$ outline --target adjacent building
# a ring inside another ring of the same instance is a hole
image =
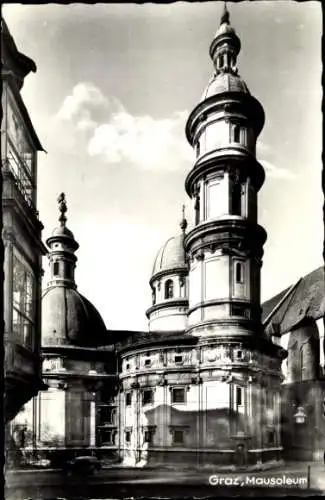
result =
[[[5,422],[11,420],[23,405],[45,387],[41,378],[40,349],[42,257],[47,253],[41,239],[42,226],[37,209],[37,155],[43,148],[37,136],[21,95],[21,90],[26,76],[31,72],[36,72],[36,65],[30,58],[19,52],[3,18],[1,24],[2,66],[1,74],[2,82],[2,112],[1,135],[3,231],[2,236],[4,247],[4,307],[5,393],[4,406]]]

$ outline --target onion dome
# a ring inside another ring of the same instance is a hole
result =
[[[74,253],[79,247],[72,232],[66,226],[66,217],[67,207],[64,192],[58,198],[60,214],[58,227],[54,229],[51,237],[47,239],[47,244],[50,248],[49,256],[51,277],[42,299],[42,346],[55,345],[70,345],[86,347],[94,347],[105,344],[107,332],[104,322],[96,308],[82,295],[77,291],[74,276],[77,258]]]

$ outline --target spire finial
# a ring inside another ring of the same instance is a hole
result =
[[[65,226],[67,219],[65,215],[65,214],[67,211],[67,206],[65,197],[65,193],[61,193],[58,198],[57,201],[58,201],[60,214],[59,221],[61,226]]]
[[[182,208],[182,219],[180,225],[181,228],[183,232],[185,232],[187,227],[187,221],[185,217],[185,206],[183,203]]]
[[[230,15],[228,10],[227,9],[227,5],[225,0],[224,4],[224,8],[223,13],[221,17],[221,21],[220,24],[221,24],[225,23],[230,24]]]

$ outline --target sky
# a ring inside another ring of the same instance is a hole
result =
[[[224,3],[217,1],[167,4],[102,4],[38,5],[4,4],[3,15],[19,49],[36,62],[38,71],[26,78],[22,94],[36,131],[45,150],[38,158],[38,207],[44,228],[43,239],[49,237],[58,220],[57,196],[65,191],[68,207],[67,224],[80,244],[76,274],[78,290],[94,303],[109,329],[147,330],[146,310],[151,304],[150,277],[155,256],[162,244],[171,236],[180,233],[181,206],[184,202],[190,226],[193,219],[191,204],[184,187],[185,178],[192,166],[193,153],[185,138],[184,128],[188,115],[197,104],[213,72],[208,50],[219,24]],[[259,222],[268,232],[262,271],[262,300],[266,300],[322,264],[323,225],[322,220],[321,161],[322,146],[321,83],[321,3],[316,2],[277,1],[227,2],[232,24],[241,40],[242,48],[238,58],[239,71],[251,92],[263,105],[266,117],[265,126],[258,140],[257,155],[266,170],[266,180],[259,194]],[[44,286],[48,278],[48,263],[46,259]]]

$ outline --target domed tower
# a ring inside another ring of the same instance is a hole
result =
[[[70,345],[86,347],[92,347],[105,344],[107,340],[107,331],[101,316],[91,302],[78,292],[74,276],[77,259],[75,252],[79,247],[72,232],[66,226],[66,214],[67,208],[65,196],[62,192],[58,199],[60,214],[58,227],[54,229],[52,236],[47,239],[47,244],[50,249],[49,255],[50,277],[47,287],[43,295],[42,302],[43,313],[42,318],[42,346],[53,345]]]
[[[189,116],[186,127],[187,139],[196,151],[196,161],[186,180],[186,191],[190,197],[195,199],[195,226],[186,237],[185,246],[190,260],[189,283],[189,327],[194,335],[219,334],[235,334],[245,337],[254,336],[260,329],[260,270],[266,233],[257,222],[257,195],[264,181],[264,169],[255,157],[255,143],[264,123],[264,114],[262,106],[249,92],[245,83],[238,74],[236,64],[241,42],[229,22],[229,14],[225,7],[219,28],[210,46],[210,53],[215,71],[203,95],[202,99]]]
[[[184,206],[183,209],[183,217],[180,225],[182,233],[168,239],[160,249],[156,257],[153,268],[150,284],[152,292],[152,306],[148,309],[146,313],[149,320],[149,331],[185,331],[187,323],[188,300],[187,283],[188,268],[184,245],[184,241],[187,224],[184,214]]]
[[[60,453],[67,457],[72,453],[77,453],[80,448],[86,446],[94,449],[98,446],[101,433],[100,425],[102,421],[101,413],[103,391],[109,392],[116,375],[113,354],[107,347],[109,340],[104,322],[94,305],[77,291],[74,274],[77,259],[75,253],[79,246],[72,233],[66,226],[66,215],[67,207],[64,193],[58,197],[60,213],[59,224],[47,241],[49,248],[50,279],[42,299],[42,375],[49,387],[48,391],[40,393],[37,403],[36,417],[38,421],[40,448],[54,445]]]
[[[252,96],[237,70],[237,58],[241,45],[239,38],[230,24],[229,13],[225,7],[219,28],[210,46],[210,54],[214,67],[214,74],[207,87],[200,102],[191,113],[186,124],[186,137],[196,152],[196,160],[186,179],[185,185],[187,193],[194,202],[195,212],[195,225],[185,238],[185,248],[189,262],[189,304],[187,333],[196,337],[202,348],[210,351],[200,367],[203,383],[207,388],[205,406],[216,407],[215,393],[234,420],[229,422],[229,439],[233,443],[234,459],[242,463],[252,460],[266,460],[279,458],[281,450],[280,425],[280,400],[281,362],[285,354],[282,348],[273,344],[263,331],[261,319],[260,292],[260,273],[266,232],[258,223],[257,205],[258,193],[264,182],[265,172],[255,155],[256,142],[264,124],[264,112],[260,103]]]

